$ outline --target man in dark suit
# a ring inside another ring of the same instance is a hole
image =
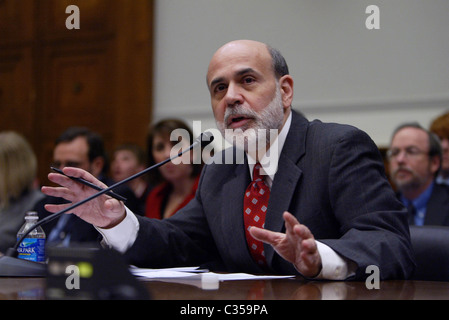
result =
[[[77,215],[97,226],[107,244],[124,253],[131,263],[141,266],[162,267],[180,265],[195,265],[207,263],[216,270],[257,273],[300,274],[308,278],[339,279],[365,279],[367,266],[374,265],[379,268],[381,278],[406,278],[411,275],[414,265],[405,210],[387,181],[377,147],[366,134],[353,127],[308,120],[290,108],[293,97],[293,80],[283,57],[278,51],[260,42],[241,40],[228,43],[217,51],[210,62],[207,77],[212,107],[218,128],[236,145],[244,148],[243,163],[236,161],[236,148],[228,149],[218,155],[203,170],[196,196],[187,206],[171,218],[157,221],[136,217],[117,200],[103,197],[86,204],[75,211]],[[49,174],[50,180],[64,187],[60,188],[43,187],[43,193],[62,196],[72,201],[79,201],[93,192],[58,174]],[[75,168],[66,168],[64,173],[86,179],[100,185],[89,173]],[[273,140],[271,131],[263,144],[258,138],[259,130],[277,129],[277,138]],[[247,195],[254,195],[253,190],[258,190],[262,197],[251,200],[257,209],[246,201]],[[247,224],[247,214],[252,216],[255,210],[257,215],[250,217],[259,224]],[[62,207],[49,205],[48,210],[57,211]],[[277,170],[272,170],[273,161],[265,161],[267,157],[274,160]],[[263,241],[262,252],[257,251],[262,247],[255,241]],[[256,135],[246,134],[250,129]],[[249,148],[257,143],[257,148]]]
[[[442,159],[442,149],[439,140],[436,135],[423,128],[417,123],[406,123],[398,127],[393,133],[389,150],[387,154],[389,161],[390,172],[392,181],[398,190],[398,195],[400,199],[409,210],[409,224],[421,226],[424,225],[438,225],[449,226],[449,187],[435,182],[441,167]]]

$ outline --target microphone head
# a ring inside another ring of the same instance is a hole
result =
[[[208,131],[206,131],[202,133],[196,138],[195,143],[200,143],[202,148],[203,148],[208,145],[214,140],[214,136],[212,132]]]

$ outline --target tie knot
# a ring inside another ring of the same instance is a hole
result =
[[[256,163],[256,164],[253,169],[253,181],[263,181],[263,179],[260,173],[260,169],[263,167],[259,164],[261,163]]]
[[[409,214],[414,215],[416,214],[416,209],[412,202],[411,201],[407,207],[407,211],[408,209]]]

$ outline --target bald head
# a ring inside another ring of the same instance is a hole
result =
[[[210,73],[214,66],[216,66],[217,61],[224,57],[231,64],[230,58],[245,55],[260,59],[267,64],[271,64],[274,73],[277,79],[285,75],[289,74],[287,63],[281,53],[276,49],[262,42],[251,40],[236,40],[227,43],[218,49],[213,56],[209,65],[207,76],[207,84],[210,85]]]

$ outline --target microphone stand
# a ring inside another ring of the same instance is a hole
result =
[[[46,268],[45,264],[17,258],[17,249],[21,243],[32,230],[84,204],[126,183],[147,173],[152,170],[161,166],[181,156],[192,149],[199,144],[206,145],[212,142],[214,137],[211,132],[203,132],[195,140],[187,149],[163,161],[145,169],[100,191],[87,198],[72,205],[43,219],[27,230],[17,241],[15,245],[7,250],[5,255],[0,257],[0,277],[34,277],[45,276],[46,272]],[[209,140],[203,140],[204,136]]]

